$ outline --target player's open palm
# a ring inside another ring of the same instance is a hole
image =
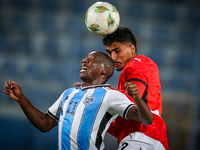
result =
[[[4,89],[4,93],[11,97],[13,99],[18,101],[21,96],[22,98],[23,94],[21,89],[14,81],[10,80],[8,81],[6,81],[5,84]]]

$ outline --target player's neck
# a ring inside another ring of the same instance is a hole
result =
[[[104,82],[101,82],[98,80],[91,82],[83,82],[82,87],[91,86],[97,85],[104,84]]]

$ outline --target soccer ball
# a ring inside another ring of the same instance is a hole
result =
[[[97,35],[103,36],[109,34],[113,33],[117,28],[119,25],[120,21],[120,17],[118,12],[116,8],[111,4],[107,2],[97,2],[95,3],[89,7],[85,15],[85,23],[89,31]]]

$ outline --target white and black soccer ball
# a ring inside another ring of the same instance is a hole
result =
[[[119,12],[117,10],[113,5],[107,2],[97,2],[95,3],[89,7],[85,15],[85,23],[89,31],[97,35],[103,36],[109,34],[113,33],[117,28],[119,26],[120,20]]]

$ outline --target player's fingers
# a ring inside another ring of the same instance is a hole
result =
[[[5,83],[6,88],[7,87],[9,87],[9,85],[7,81]]]
[[[11,88],[8,81],[7,82],[6,80],[5,85],[4,87],[8,89],[12,89]]]
[[[125,86],[125,90],[126,88],[127,90],[137,88],[137,85],[133,84],[135,83],[130,82],[126,82]]]
[[[124,86],[125,89],[128,89],[130,84],[130,82],[126,82]]]
[[[83,84],[79,82],[78,82],[76,83],[74,83],[74,87],[79,87]]]
[[[10,85],[11,89],[18,87],[17,82],[16,84],[13,80],[9,80]]]
[[[4,87],[4,93],[8,95],[12,94],[10,93],[12,92],[8,89]]]
[[[11,79],[11,83],[15,85],[17,85],[17,83],[12,80]]]
[[[7,81],[9,82],[9,85],[11,89],[13,88],[12,81],[12,80]]]
[[[4,89],[5,90],[12,90],[8,87],[10,86],[6,86],[5,84]]]

